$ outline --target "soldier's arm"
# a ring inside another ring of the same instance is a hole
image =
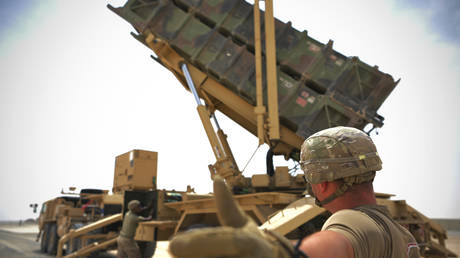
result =
[[[148,221],[152,219],[152,216],[151,215],[147,217],[139,216],[137,217],[137,221],[140,222],[144,221]]]
[[[311,258],[324,258],[328,257],[343,258],[354,258],[354,253],[353,248],[349,240],[344,236],[340,233],[328,230],[318,232],[304,239],[301,243],[299,249],[305,253]]]

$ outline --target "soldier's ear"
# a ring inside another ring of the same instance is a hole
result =
[[[319,183],[316,185],[318,185],[317,189],[322,193],[324,193],[328,191],[332,186],[331,182],[326,181],[324,182]]]

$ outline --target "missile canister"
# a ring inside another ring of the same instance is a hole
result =
[[[290,22],[285,23],[275,18],[276,49],[278,82],[278,94],[280,122],[300,136],[307,137],[315,132],[325,128],[341,125],[351,126],[362,129],[369,123],[380,128],[383,124],[383,117],[377,114],[378,109],[397,84],[391,76],[361,61],[356,57],[347,57],[333,49],[331,40],[326,45],[308,36],[306,31],[301,32],[293,28]],[[251,104],[256,105],[253,5],[241,0],[130,0],[122,7],[114,10],[131,24],[139,33],[148,30],[166,42],[188,61]],[[262,49],[264,49],[264,16],[261,12]],[[266,80],[263,85],[266,98]],[[264,52],[262,65],[265,70]]]

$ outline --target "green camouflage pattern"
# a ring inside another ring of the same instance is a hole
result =
[[[301,149],[301,165],[306,177],[307,181],[314,184],[326,181],[333,181],[341,178],[345,178],[364,174],[368,172],[381,170],[382,166],[382,162],[377,152],[375,145],[369,136],[360,130],[354,128],[341,126],[323,130],[312,135],[303,142]]]
[[[323,44],[308,36],[307,31],[300,32],[292,27],[290,22],[284,23],[275,18],[275,27],[277,55],[278,93],[280,123],[305,138],[320,130],[341,125],[362,129],[370,123],[377,127],[383,126],[383,117],[375,113],[397,84],[392,77],[360,61],[357,57],[349,58],[333,50],[333,41]],[[139,34],[136,38],[141,40],[145,32],[150,32],[165,41],[186,60],[235,93],[252,105],[256,105],[256,94],[254,44],[253,6],[243,0],[129,0],[123,7],[111,9],[132,24]],[[262,40],[264,37],[264,17],[262,11],[261,20]],[[265,78],[265,59],[262,57],[263,77]],[[266,82],[263,78],[264,98],[266,102]],[[261,46],[264,50],[264,39]]]

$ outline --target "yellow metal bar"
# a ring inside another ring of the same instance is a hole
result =
[[[78,251],[65,256],[63,257],[65,258],[82,257],[88,255],[93,252],[104,249],[112,245],[115,245],[117,241],[117,237],[115,237],[111,239],[103,242],[101,243],[93,243],[79,250]]]
[[[272,0],[265,0],[265,24],[266,66],[268,97],[269,126],[269,136],[271,140],[276,140],[280,139],[279,119],[278,112],[278,92],[277,81],[276,56],[275,31],[274,27],[273,4]]]
[[[201,89],[205,91],[209,95],[219,100],[224,105],[216,106],[217,109],[225,112],[224,108],[228,106],[228,110],[235,112],[243,118],[249,123],[247,126],[256,125],[256,118],[255,114],[251,111],[254,106],[251,105],[216,81],[209,78],[201,85]],[[281,126],[281,132],[282,142],[290,145],[290,147],[300,149],[302,143],[304,139],[296,134],[294,132],[283,126]],[[248,127],[244,127],[248,130],[253,133],[255,132]],[[237,120],[233,116],[232,119]]]
[[[326,209],[318,207],[314,203],[314,198],[302,198],[292,203],[284,209],[279,211],[272,216],[271,215],[263,225],[259,226],[259,229],[266,229],[274,231],[282,235],[286,234],[297,228],[306,222],[323,213]]]
[[[57,251],[57,257],[62,257],[62,252],[63,246],[66,242],[72,238],[74,238],[85,234],[90,232],[94,230],[111,224],[122,220],[122,215],[123,214],[119,213],[97,221],[93,223],[84,226],[76,230],[72,230],[68,233],[64,235],[59,239]]]
[[[259,210],[256,205],[251,205],[253,206],[245,207],[247,208],[243,210],[247,212],[252,211],[259,221],[261,225],[262,224],[267,220],[267,217],[263,216],[261,212]]]
[[[236,170],[239,171],[239,169],[235,160],[227,139],[227,135],[224,133],[222,129],[220,129],[217,131],[217,135],[222,146],[226,156],[231,160]]]
[[[99,220],[95,222],[84,226],[74,231],[74,236],[77,236],[85,234],[90,232],[94,230],[111,224],[122,220],[122,214],[120,213],[118,214],[112,215],[103,219]]]
[[[291,203],[299,198],[299,196],[294,194],[281,193],[277,192],[265,192],[263,193],[259,193],[239,195],[235,195],[234,198],[237,203],[243,207],[250,205],[287,205]],[[215,208],[215,202],[214,198],[207,198],[209,199],[204,199],[184,201],[178,202],[165,203],[165,206],[180,211],[190,210],[194,209],[198,209]]]
[[[186,64],[182,63],[180,66],[187,83],[195,98],[198,106],[197,109],[204,128],[209,140],[217,161],[210,171],[212,179],[215,175],[214,170],[225,179],[230,186],[235,186],[246,187],[247,185],[246,180],[242,177],[241,173],[238,169],[225,136],[221,130],[220,135],[216,134],[213,126],[210,121],[211,114],[206,106],[202,105],[192,76]],[[200,85],[202,86],[203,80],[199,80],[201,81]],[[216,120],[217,128],[218,127],[217,120]]]
[[[211,146],[215,156],[218,161],[222,159],[224,156],[223,148],[222,147],[217,136],[216,135],[213,127],[209,119],[210,115],[205,106],[201,105],[200,104],[197,108],[198,113],[201,120]]]
[[[261,44],[260,17],[259,0],[254,0],[254,28],[255,50],[255,60],[256,82],[256,97],[257,105],[254,111],[257,117],[257,134],[259,141],[259,145],[262,145],[264,142],[264,123],[265,107],[263,104],[262,74],[262,67]]]
[[[178,221],[172,220],[168,220],[164,221],[151,221],[143,222],[139,223],[139,226],[142,226],[155,227],[159,229],[173,228],[177,225]]]
[[[180,227],[184,221],[186,216],[187,216],[188,212],[186,210],[181,216],[175,228],[173,236],[174,235],[176,235],[179,231]]]
[[[214,176],[213,169],[221,176],[225,179],[230,186],[234,186],[241,185],[241,173],[238,169],[232,155],[227,142],[228,153],[224,148],[209,119],[210,116],[208,111],[204,105],[199,105],[197,108],[199,115],[211,146],[217,160],[211,171],[210,169],[212,179]]]

